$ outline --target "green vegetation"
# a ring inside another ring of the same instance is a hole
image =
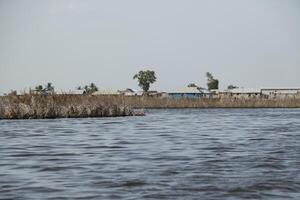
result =
[[[92,94],[94,92],[98,91],[98,87],[93,83],[89,84],[91,85],[86,85],[82,87],[80,86],[76,88],[79,90],[84,90],[84,92],[82,93],[87,94]]]
[[[17,95],[17,91],[16,90],[12,90],[6,95],[11,96],[16,96]]]
[[[45,91],[48,93],[53,93],[54,91],[54,87],[53,87],[51,82],[47,83],[47,85],[45,87]]]
[[[186,86],[188,87],[197,87],[198,89],[198,87],[195,83],[191,83]]]
[[[238,87],[233,85],[229,85],[227,88],[228,90],[229,88],[229,90],[238,88]]]
[[[209,72],[206,73],[207,80],[207,84],[208,90],[218,89],[219,87],[219,80],[214,78],[212,74]]]
[[[42,93],[45,94],[49,94],[54,93],[54,87],[53,87],[51,82],[47,83],[48,84],[44,87],[41,85],[39,85],[35,87],[35,91],[42,94]]]
[[[237,98],[226,97],[222,98],[209,98],[189,99],[183,98],[178,100],[169,98],[160,98],[148,96],[141,97],[139,96],[131,96],[127,97],[119,96],[106,96],[84,95],[73,95],[65,94],[55,95],[26,94],[22,95],[0,96],[0,119],[25,119],[48,118],[67,118],[90,117],[112,117],[121,116],[140,115],[140,113],[135,113],[134,109],[147,108],[145,109],[158,108],[166,109],[169,108],[300,108],[300,98],[289,97],[283,98],[272,98],[272,99],[264,97],[260,98],[249,98],[245,97]]]
[[[41,92],[39,93],[43,92],[44,89],[42,85],[39,85],[35,87],[36,92]]]
[[[142,90],[146,93],[149,91],[150,85],[151,84],[153,84],[156,80],[155,72],[150,70],[141,71],[143,70],[140,71],[132,77],[134,78],[132,79],[136,79],[138,80],[139,88],[140,86]]]

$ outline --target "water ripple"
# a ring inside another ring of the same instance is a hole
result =
[[[95,118],[31,120],[0,120],[0,199],[136,199],[300,199],[300,109],[186,109],[174,110],[150,110],[145,117]]]

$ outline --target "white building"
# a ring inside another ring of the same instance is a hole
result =
[[[118,90],[110,89],[101,89],[103,90],[99,90],[97,91],[92,93],[92,95],[104,95],[102,96],[107,95],[120,95],[121,94]]]
[[[300,94],[300,88],[262,88],[261,90],[262,94],[269,95],[291,95]]]

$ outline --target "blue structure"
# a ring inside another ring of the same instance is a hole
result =
[[[176,99],[186,98],[189,99],[197,99],[205,96],[208,93],[204,93],[206,92],[200,90],[199,88],[195,87],[186,87],[188,88],[184,88],[173,91],[168,93],[169,98]]]
[[[203,97],[203,94],[193,93],[169,93],[168,92],[169,98],[176,99],[186,98],[189,99],[197,99]]]

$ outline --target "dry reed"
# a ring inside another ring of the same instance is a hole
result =
[[[123,103],[125,102],[121,99],[112,97],[108,98],[98,96],[82,95],[72,95],[68,94],[62,95],[37,95],[27,94],[25,95],[15,95],[0,97],[0,119],[19,119],[42,118],[69,118],[92,117],[104,117],[127,116],[134,114],[130,108]]]
[[[65,94],[59,95],[40,95],[27,94],[23,95],[13,95],[0,97],[0,119],[19,119],[42,118],[64,118],[95,117],[105,117],[126,116],[135,115],[132,109],[143,108],[147,109],[156,108],[164,109],[165,108],[300,108],[300,99],[296,96],[281,98],[234,98],[230,97],[191,99],[187,99],[183,98],[178,100],[169,98],[164,98],[145,96],[140,97],[108,96],[78,95]]]
[[[128,105],[134,108],[300,108],[300,98],[293,97],[277,98],[229,98],[231,97],[223,98],[211,98],[189,99],[184,98],[180,99],[163,98],[149,97],[126,97],[125,100],[126,105]]]

